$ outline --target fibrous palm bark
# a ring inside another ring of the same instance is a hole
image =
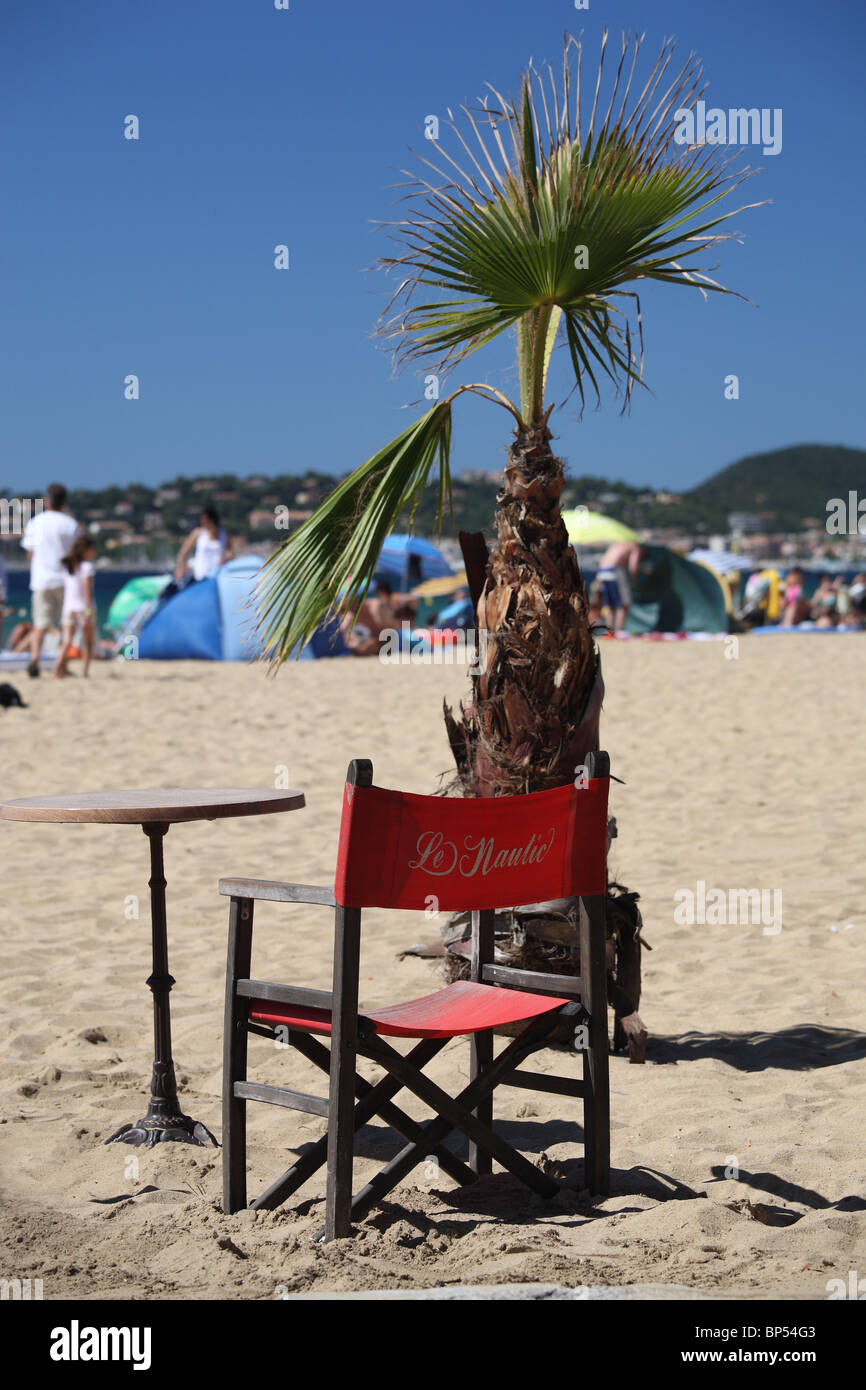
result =
[[[509,795],[546,789],[570,782],[588,751],[598,747],[598,725],[603,689],[598,658],[589,624],[587,590],[560,514],[564,466],[551,450],[551,434],[545,422],[534,427],[519,427],[511,447],[496,510],[496,542],[489,556],[485,586],[478,604],[477,621],[486,638],[479,643],[478,671],[471,678],[471,698],[461,706],[458,720],[446,706],[446,726],[464,793],[471,795]]]
[[[471,698],[460,706],[459,720],[445,707],[446,726],[464,795],[510,795],[544,790],[571,782],[590,751],[599,748],[599,724],[603,691],[600,663],[589,623],[589,604],[583,576],[560,513],[564,465],[554,454],[546,421],[532,427],[519,426],[510,449],[496,512],[496,542],[490,554],[476,617],[485,640],[479,641],[477,671],[471,678]],[[496,913],[496,943],[502,959],[525,968],[580,974],[577,899],[537,905],[521,914]],[[629,1046],[631,1061],[644,1060],[646,1032],[637,1012],[640,999],[641,920],[635,895],[611,883],[608,896],[608,960],[610,1001],[616,1013],[615,1046]],[[465,976],[468,966],[459,946],[468,928],[459,914],[444,925],[442,934],[449,946],[448,978]]]

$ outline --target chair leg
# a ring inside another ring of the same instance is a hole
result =
[[[343,1049],[338,1064],[334,1062],[331,1076],[328,1139],[325,1241],[349,1236],[351,1232],[351,1216],[354,1140],[354,1054],[350,1057],[347,1049]]]
[[[599,896],[581,900],[580,925],[581,974],[583,981],[583,1002],[589,1016],[589,1037],[583,1063],[585,1178],[586,1185],[593,1194],[608,1195],[610,1190],[610,1110],[609,1087],[609,1039],[608,1035],[605,946],[605,900]]]
[[[349,1237],[351,1230],[352,1182],[353,1174],[357,1041],[358,976],[360,949],[360,909],[337,907],[336,914],[333,994],[334,1004],[330,1065],[326,1210],[324,1240]]]
[[[494,1053],[494,1043],[492,1029],[470,1035],[470,1081],[474,1081],[492,1062]],[[470,1140],[468,1162],[473,1172],[479,1175],[491,1174],[492,1170],[492,1158],[489,1152],[474,1142]],[[492,1126],[494,1102],[492,1091],[473,1111],[474,1116],[487,1126]]]
[[[493,962],[495,951],[495,912],[490,909],[471,912],[471,946],[470,977],[473,982],[482,982],[485,965]],[[470,1082],[474,1081],[492,1063],[494,1053],[492,1029],[470,1035]],[[470,1168],[479,1176],[492,1173],[492,1159],[488,1151],[474,1141],[470,1139],[468,1159]],[[489,1128],[493,1121],[493,1095],[492,1090],[472,1113],[475,1117]]]
[[[246,1207],[246,1101],[234,1095],[234,1082],[246,1080],[247,1058],[247,1024],[248,1001],[237,997],[236,986],[239,978],[249,978],[253,919],[253,900],[232,898],[230,906],[224,1028],[222,1121],[223,1133],[222,1175],[223,1179],[223,1209],[228,1215]]]

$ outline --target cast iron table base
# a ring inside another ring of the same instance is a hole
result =
[[[205,1125],[182,1113],[179,1105],[171,1045],[170,990],[175,982],[168,969],[166,914],[163,842],[169,827],[168,823],[147,823],[142,827],[150,842],[151,875],[149,881],[151,907],[153,970],[146,982],[154,996],[154,1055],[149,1106],[146,1115],[135,1123],[124,1124],[106,1140],[105,1144],[122,1143],[150,1148],[161,1142],[180,1142],[203,1146],[218,1146],[218,1142]]]

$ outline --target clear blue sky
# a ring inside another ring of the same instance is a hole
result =
[[[573,404],[555,416],[559,450],[573,470],[659,486],[686,488],[742,455],[799,441],[863,445],[864,48],[866,11],[861,0],[735,0],[710,5],[688,0],[593,0],[583,13],[569,0],[296,0],[282,13],[269,0],[3,1],[0,17],[0,179],[0,328],[6,352],[0,383],[0,481],[29,496],[56,476],[75,486],[161,481],[178,473],[346,471],[366,458],[408,422],[404,405],[420,397],[418,376],[393,377],[389,357],[370,339],[385,285],[364,271],[388,243],[372,223],[392,214],[396,173],[411,146],[423,148],[424,117],[477,99],[486,81],[513,92],[526,59],[556,58],[564,29],[583,32],[592,52],[604,27],[647,30],[646,58],[670,35],[704,59],[712,105],[783,108],[783,149],[776,157],[748,156],[764,170],[743,192],[773,202],[736,219],[746,244],[722,246],[720,278],[760,306],[661,286],[643,294],[647,384],[624,420],[613,398],[579,422]],[[454,468],[499,468],[508,436],[508,417],[481,402],[461,400],[455,409]],[[506,339],[471,372],[513,386]],[[132,112],[141,118],[140,141],[123,139],[123,119]],[[740,376],[740,400],[725,401],[722,381],[729,372]],[[272,268],[276,243],[291,247],[290,271]],[[141,400],[123,400],[126,374],[140,377]]]

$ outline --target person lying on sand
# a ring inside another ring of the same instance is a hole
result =
[[[829,573],[820,575],[818,586],[812,598],[811,617],[818,627],[831,627],[836,625],[837,594]]]
[[[602,597],[602,587],[597,577],[591,584],[589,592],[589,603],[588,616],[590,630],[606,629],[604,617],[604,607]]]
[[[12,653],[17,653],[28,650],[30,645],[30,636],[32,629],[32,624],[26,620],[15,625],[10,632],[6,650]]]
[[[785,582],[785,588],[784,609],[781,623],[786,626],[794,626],[810,618],[812,610],[810,602],[805,596],[803,585],[803,573],[801,569],[795,567],[788,572]]]
[[[360,605],[354,615],[347,613],[341,621],[341,632],[350,654],[357,656],[374,655],[379,649],[379,633],[374,628],[374,620],[369,601],[365,600]]]
[[[341,632],[352,655],[361,656],[374,655],[380,650],[382,632],[399,630],[401,621],[413,621],[417,605],[409,595],[395,594],[389,582],[381,579],[376,584],[372,594],[363,600],[357,610],[357,616],[353,625],[352,614],[347,614],[341,622]]]
[[[387,628],[394,628],[395,620],[391,586],[385,581],[379,581],[375,586],[372,594],[363,599],[354,615],[347,612],[342,621],[341,630],[351,655],[364,656],[377,654],[380,647],[380,633]]]
[[[848,586],[840,585],[837,595],[837,607],[840,614],[840,626],[847,628],[861,628],[866,620],[866,573],[857,573]]]

